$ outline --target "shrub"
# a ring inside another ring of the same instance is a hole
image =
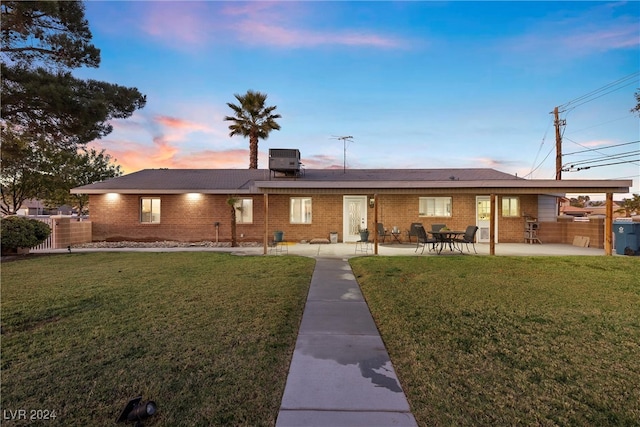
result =
[[[46,240],[52,231],[49,226],[43,222],[37,220],[16,216],[11,216],[0,219],[1,229],[1,249],[3,253],[9,251],[14,251],[20,248],[30,248],[36,246]]]

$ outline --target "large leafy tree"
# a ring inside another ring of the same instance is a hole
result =
[[[28,133],[17,131],[9,123],[1,127],[0,137],[2,141],[2,147],[0,161],[0,211],[5,214],[15,214],[26,199],[35,197],[42,192],[44,184],[43,168],[45,155],[43,150],[33,149],[41,144]]]
[[[267,95],[257,91],[249,90],[245,95],[234,94],[239,104],[226,103],[233,110],[234,116],[225,116],[224,120],[233,122],[229,127],[230,132],[229,136],[241,135],[249,138],[250,160],[249,169],[258,169],[258,139],[267,139],[272,130],[280,130],[280,125],[275,121],[282,116],[274,113],[276,106],[265,106]]]
[[[578,207],[583,208],[587,206],[589,204],[590,200],[590,196],[586,195],[585,197],[581,195],[576,198],[571,198],[570,201],[570,205],[574,207]]]
[[[51,179],[44,187],[44,199],[48,206],[70,205],[78,209],[78,214],[85,214],[88,203],[88,194],[71,194],[70,190],[75,187],[91,184],[122,175],[121,167],[116,164],[114,159],[104,150],[99,151],[95,149],[85,149],[80,152],[65,159],[59,159],[54,157],[49,166],[54,168],[58,165],[63,165],[62,169],[57,170],[56,173],[50,172]],[[67,156],[67,152],[59,151],[58,156]]]
[[[631,198],[627,198],[623,199],[619,209],[614,212],[623,214],[627,217],[630,217],[635,214],[636,215],[640,214],[640,194],[633,194]]]
[[[1,123],[3,133],[11,134],[14,144],[7,148],[3,142],[3,152],[8,149],[9,153],[2,156],[2,188],[3,202],[10,202],[10,210],[17,211],[24,199],[39,196],[41,180],[35,179],[25,180],[25,177],[45,177],[51,181],[51,175],[41,169],[44,155],[51,157],[46,162],[69,161],[76,155],[82,156],[82,149],[86,143],[109,134],[112,130],[109,120],[129,117],[137,109],[144,107],[147,98],[136,89],[94,80],[84,80],[74,77],[70,70],[81,67],[98,67],[100,63],[100,51],[91,43],[92,35],[84,15],[84,4],[80,1],[3,1],[0,5],[2,24],[0,35],[2,46],[1,55],[2,88]],[[66,164],[62,163],[52,170],[63,170]],[[10,201],[4,196],[10,193],[15,194]],[[22,158],[27,165],[26,169],[19,163]],[[13,188],[5,187],[5,183],[13,183]]]

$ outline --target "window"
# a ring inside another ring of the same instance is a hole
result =
[[[426,217],[451,217],[451,207],[452,203],[451,201],[451,197],[419,197],[419,216]]]
[[[141,198],[141,206],[140,223],[160,223],[160,209],[161,203],[160,198]]]
[[[234,206],[236,210],[236,224],[249,224],[253,223],[253,199],[238,199]]]
[[[292,197],[290,200],[290,222],[296,224],[294,223],[303,224],[310,224],[312,220],[312,198],[296,197]]]
[[[515,217],[519,216],[519,199],[516,197],[502,197],[502,217]]]

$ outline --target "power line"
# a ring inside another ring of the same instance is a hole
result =
[[[575,162],[571,162],[571,167],[575,167],[573,166],[581,164],[595,163],[609,160],[613,160],[638,155],[640,160],[640,150],[637,150],[624,153],[618,153],[614,155],[604,156],[597,158],[586,160],[579,161]]]
[[[531,170],[529,174],[523,176],[523,178],[525,178],[532,175],[533,173],[534,172],[541,167],[554,150],[555,147],[551,147],[551,148],[547,154],[544,158],[538,165],[538,166]]]
[[[573,134],[581,132],[600,126],[618,121],[633,118],[631,119],[635,119],[636,118],[632,115],[631,114],[615,119],[609,120],[609,121],[597,124],[580,129],[571,131],[570,134]]]
[[[558,107],[565,110],[570,108],[574,109],[579,106],[622,88],[637,83],[634,79],[640,75],[640,70],[630,74],[603,86],[568,102],[561,105]],[[609,91],[605,93],[600,92]],[[571,105],[578,103],[577,105]],[[620,86],[616,88],[619,84]]]
[[[627,161],[610,163],[606,164],[589,166],[582,167],[574,169],[563,169],[563,171],[570,172],[576,172],[581,170],[585,170],[593,168],[621,164],[632,163],[638,160],[630,160],[632,161]]]
[[[531,171],[523,177],[532,176],[533,172],[539,168],[544,160],[540,164],[536,167],[535,165],[538,158],[545,142],[547,135],[548,132],[552,122],[551,117],[550,119],[547,126],[547,127],[543,136],[537,152],[533,162],[532,161]],[[549,154],[548,153],[545,159],[549,156]]]
[[[596,151],[612,148],[624,146],[632,144],[640,143],[640,139],[635,141],[630,142],[612,145],[604,147],[593,148],[575,152],[571,153],[564,154],[564,156],[568,156],[587,152]],[[569,139],[572,142],[580,146],[584,147],[584,146],[568,138],[565,139]]]

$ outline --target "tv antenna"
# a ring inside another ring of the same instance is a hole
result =
[[[346,173],[346,143],[347,141],[352,142],[353,138],[353,136],[333,136],[332,139],[336,139],[344,141],[343,142],[343,153],[344,151],[343,158],[343,173]]]

